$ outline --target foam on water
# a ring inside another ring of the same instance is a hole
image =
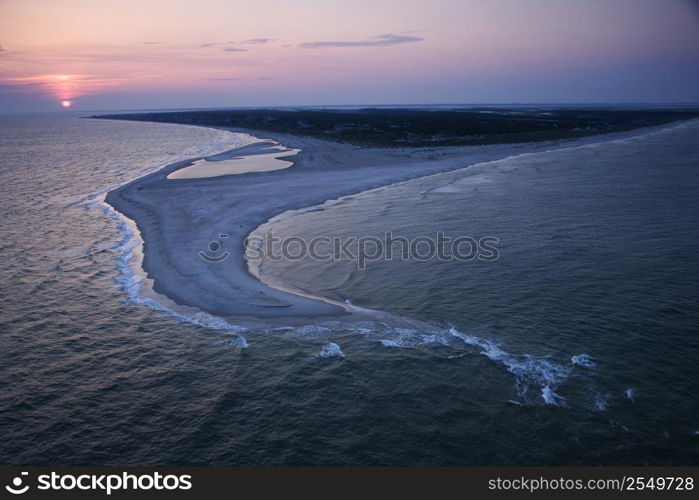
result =
[[[544,401],[548,404],[558,405],[566,400],[553,391],[570,375],[570,369],[564,366],[555,363],[545,358],[527,354],[517,355],[508,353],[489,340],[465,334],[452,326],[449,330],[450,334],[467,344],[481,349],[481,354],[496,362],[503,364],[515,377],[520,387],[520,394],[524,395],[528,386],[532,385],[540,387]]]
[[[351,310],[356,311],[354,312],[366,313],[371,314],[380,313],[380,311],[378,311],[354,305],[350,300],[345,300],[344,302],[347,307]]]
[[[580,354],[571,357],[571,362],[576,365],[587,368],[591,368],[596,367],[596,363],[592,357],[587,354]]]
[[[374,321],[363,321],[353,325],[340,323],[333,326],[307,325],[300,327],[277,327],[270,331],[291,331],[295,335],[305,336],[330,335],[337,331],[351,331],[373,338],[385,348],[398,349],[405,348],[412,349],[424,346],[442,346],[454,349],[464,344],[479,348],[482,355],[503,366],[515,377],[515,387],[520,397],[524,398],[530,386],[538,387],[545,403],[559,406],[565,404],[566,398],[556,393],[556,389],[568,378],[572,370],[570,366],[559,364],[546,357],[529,354],[511,354],[491,340],[466,334],[452,326],[447,329],[425,322],[355,305],[347,299],[345,304],[350,310],[375,317]],[[324,353],[329,356],[335,349],[329,343]],[[463,353],[447,357],[452,358],[462,357]],[[454,344],[454,339],[458,339],[459,344]]]
[[[344,358],[346,357],[338,344],[331,342],[323,346],[318,356],[320,358],[334,358],[332,357]]]
[[[389,336],[392,338],[382,338],[378,340],[384,347],[403,348],[412,348],[424,345],[439,344],[446,344],[445,337],[437,332],[430,333],[428,332],[422,332],[406,328],[395,328],[384,325],[376,332],[382,336]]]
[[[392,348],[396,348],[401,346],[395,341],[394,340],[380,339],[379,342],[385,347]]]
[[[303,325],[305,326],[290,328],[294,335],[303,336],[322,336],[330,334],[333,331],[329,328],[324,326],[318,325]]]
[[[350,326],[348,329],[354,332],[362,335],[366,335],[371,334],[373,330],[370,328],[361,327],[357,326]]]
[[[542,388],[541,393],[545,403],[551,405],[556,406],[560,406],[566,404],[566,399],[563,397],[555,393],[553,389],[547,385]]]
[[[598,393],[595,397],[593,403],[594,406],[597,411],[605,411],[607,407],[607,405],[608,395],[600,393]]]
[[[236,337],[218,342],[216,345],[223,346],[238,347],[244,349],[248,348],[249,346],[246,339],[242,336],[236,336]]]

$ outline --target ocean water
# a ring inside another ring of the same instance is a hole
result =
[[[176,159],[215,153],[249,142],[251,137],[201,128],[146,123],[85,120],[72,117],[0,117],[0,209],[2,213],[0,349],[0,465],[457,465],[696,464],[699,460],[699,352],[697,291],[699,283],[699,125],[692,124],[638,137],[576,148],[511,158],[379,189],[297,214],[287,214],[260,228],[282,236],[377,236],[388,230],[407,237],[445,234],[498,237],[496,261],[374,261],[360,271],[353,261],[262,262],[258,271],[263,281],[376,311],[376,320],[358,324],[327,323],[246,332],[202,318],[183,318],[141,298],[127,264],[136,242],[125,224],[99,201],[106,191]]]

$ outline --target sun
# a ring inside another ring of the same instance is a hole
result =
[[[61,105],[65,108],[69,108],[72,104],[73,103],[69,100],[63,100],[61,103]]]

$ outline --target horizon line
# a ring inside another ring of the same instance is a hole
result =
[[[83,110],[67,109],[58,109],[47,111],[0,111],[0,115],[43,114],[68,114],[72,115],[86,113],[101,113],[158,112],[223,111],[232,110],[249,110],[264,109],[273,110],[296,109],[310,109],[351,108],[365,109],[370,108],[409,108],[432,107],[468,107],[472,108],[503,107],[511,106],[516,107],[532,106],[558,108],[571,107],[699,107],[699,101],[684,102],[668,101],[640,102],[606,102],[602,101],[588,102],[545,102],[541,101],[523,102],[515,101],[511,102],[494,102],[472,103],[465,102],[421,103],[399,103],[381,104],[375,103],[353,104],[319,104],[261,105],[251,105],[204,107],[135,108],[87,109]]]

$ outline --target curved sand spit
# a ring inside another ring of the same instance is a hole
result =
[[[268,323],[301,323],[305,319],[343,315],[349,313],[338,305],[272,288],[250,274],[244,256],[244,239],[258,226],[281,212],[320,204],[328,200],[427,175],[466,167],[473,164],[519,154],[612,139],[608,136],[559,143],[515,144],[445,148],[393,149],[364,148],[308,138],[243,130],[258,137],[265,137],[301,152],[283,159],[294,162],[292,167],[279,170],[193,179],[166,179],[173,171],[187,167],[201,157],[175,163],[109,192],[105,200],[118,211],[134,221],[139,229],[144,242],[143,269],[153,281],[153,289],[183,306],[191,306],[227,319],[261,318]],[[270,141],[262,139],[257,143],[208,158],[219,159],[269,153]],[[210,263],[198,256],[214,240],[222,241],[222,250],[231,254],[224,262]],[[638,131],[613,136],[638,134]],[[229,235],[226,239],[219,239],[220,234]]]

